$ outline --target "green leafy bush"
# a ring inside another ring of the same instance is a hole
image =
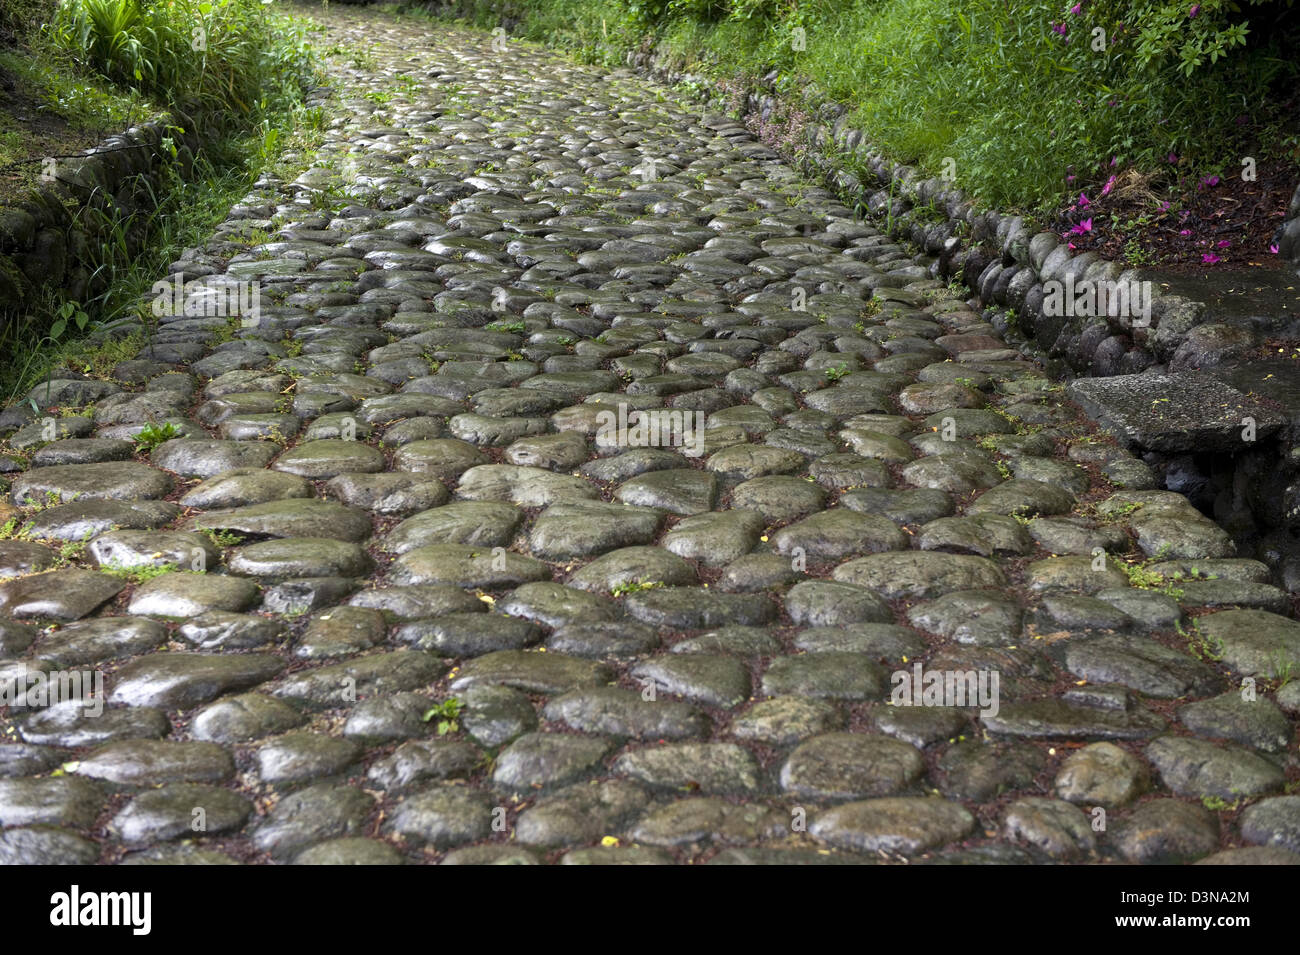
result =
[[[51,36],[58,47],[119,85],[138,89],[161,100],[206,115],[246,116],[298,99],[311,67],[311,53],[303,28],[290,19],[272,13],[262,0],[63,0],[52,25]]]

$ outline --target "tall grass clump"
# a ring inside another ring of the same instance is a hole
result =
[[[301,99],[304,86],[310,82],[313,60],[305,29],[299,22],[276,13],[261,0],[62,0],[48,33],[57,48],[122,87],[135,89],[188,114],[236,125],[260,113],[277,112]]]

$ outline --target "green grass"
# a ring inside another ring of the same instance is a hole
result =
[[[279,109],[300,99],[301,87],[311,79],[312,61],[307,24],[274,13],[260,0],[62,0],[46,34],[54,47],[76,57],[96,73],[125,88],[136,89],[202,119],[214,119],[221,124]]]

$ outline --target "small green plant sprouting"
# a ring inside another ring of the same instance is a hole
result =
[[[89,322],[89,317],[78,302],[70,301],[64,303],[57,309],[55,319],[49,330],[48,337],[57,343],[66,332],[69,322],[75,324],[78,332],[84,332]]]
[[[148,424],[136,435],[136,453],[148,453],[163,443],[181,435],[181,430],[170,422],[166,422],[161,425]]]
[[[222,548],[236,546],[243,542],[244,538],[243,536],[232,531],[208,529],[206,532],[215,545]]]
[[[78,558],[83,554],[93,533],[87,531],[87,535],[80,540],[76,541],[69,541],[62,544],[59,553],[59,560],[65,563],[69,563]]]
[[[458,719],[463,707],[462,701],[454,697],[450,697],[442,702],[433,706],[424,713],[422,718],[425,723],[437,719],[436,728],[439,736],[458,731],[459,727]]]
[[[510,322],[491,322],[484,326],[485,330],[515,333],[523,333],[527,330],[527,326],[525,322],[523,320]]]
[[[1127,575],[1131,587],[1146,590],[1157,590],[1164,585],[1165,579],[1162,574],[1149,570],[1145,563],[1132,563],[1126,562],[1120,562],[1119,569]]]
[[[610,590],[612,597],[619,597],[634,593],[640,592],[665,586],[662,581],[647,581],[635,580],[617,584]]]
[[[831,381],[837,381],[849,374],[849,367],[845,364],[841,364],[836,366],[824,369],[825,376]]]
[[[69,495],[66,502],[58,490],[46,490],[43,502],[29,495],[25,496],[22,502],[22,506],[33,508],[37,510],[44,510],[48,508],[52,508],[64,503],[70,503],[81,495],[76,493]]]
[[[1225,811],[1235,811],[1240,805],[1241,800],[1239,798],[1230,803],[1218,796],[1207,795],[1202,798],[1202,802],[1206,809],[1216,812]]]
[[[153,564],[123,565],[109,562],[100,564],[98,569],[102,572],[117,576],[124,577],[137,584],[178,570],[178,565],[174,563]]]
[[[1108,507],[1104,514],[1097,514],[1102,522],[1109,524],[1116,523],[1121,521],[1143,506],[1143,502],[1135,502],[1118,503],[1113,507]]]
[[[1292,681],[1293,677],[1294,663],[1279,650],[1274,654],[1268,676],[1274,685],[1274,692],[1280,690]]]
[[[1188,649],[1191,654],[1204,662],[1217,662],[1221,660],[1224,652],[1222,640],[1215,636],[1201,632],[1197,623],[1193,622],[1190,627],[1190,631],[1184,628],[1180,622],[1175,622],[1175,631],[1187,641]]]

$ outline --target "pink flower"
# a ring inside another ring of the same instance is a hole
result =
[[[1102,190],[1100,195],[1104,196],[1108,195],[1111,191],[1114,185],[1116,179],[1115,175],[1111,175]]]
[[[1188,229],[1183,229],[1178,233],[1182,236],[1189,236],[1192,234],[1192,230]]]
[[[1200,4],[1194,4],[1190,9],[1188,15],[1189,18],[1195,18],[1199,14],[1200,10]]]
[[[1169,212],[1171,206],[1168,201],[1162,201],[1158,203],[1158,208],[1161,213]]]
[[[1178,156],[1171,152],[1168,156],[1168,162],[1175,165],[1178,161]]]
[[[1278,254],[1280,248],[1275,244],[1270,244],[1268,251],[1272,254]]]
[[[1071,250],[1077,249],[1074,243],[1070,242],[1066,246]]]
[[[1212,265],[1221,261],[1220,257],[1212,253],[1205,253],[1202,257],[1202,264]]]
[[[1070,234],[1075,235],[1082,235],[1092,231],[1092,219],[1088,218],[1081,221],[1070,230]]]
[[[1082,3],[1077,3],[1071,7],[1069,11],[1072,14],[1077,16],[1081,14],[1082,10]]]
[[[1086,208],[1090,205],[1090,201],[1084,193],[1080,193],[1079,199],[1076,205],[1080,208]]]
[[[1072,174],[1070,174],[1066,176],[1067,183],[1068,182],[1073,182],[1076,177]]]
[[[1220,179],[1217,175],[1213,175],[1203,178],[1201,182],[1202,187],[1213,187],[1219,185]]]
[[[1063,37],[1067,35],[1067,27],[1065,23],[1052,23],[1052,31]]]
[[[1230,248],[1231,244],[1230,240],[1220,240],[1217,244],[1217,248]]]

